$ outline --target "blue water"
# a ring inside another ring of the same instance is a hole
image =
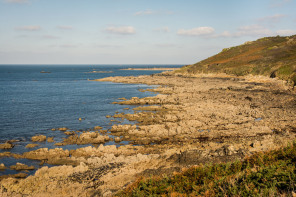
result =
[[[42,134],[48,136],[53,136],[56,142],[62,141],[62,137],[66,137],[64,133],[59,131],[51,131],[51,128],[66,127],[72,130],[86,130],[97,126],[101,126],[105,129],[111,128],[110,120],[105,117],[107,115],[113,115],[116,111],[121,112],[130,113],[133,111],[122,109],[130,106],[116,105],[111,103],[121,97],[130,98],[135,96],[140,97],[150,96],[154,93],[146,92],[141,92],[137,89],[142,89],[149,88],[149,86],[140,84],[123,84],[107,82],[100,82],[90,81],[87,79],[95,79],[113,76],[130,76],[147,75],[162,72],[160,71],[144,71],[122,70],[121,69],[133,67],[138,68],[161,67],[181,67],[181,65],[94,65],[0,65],[0,144],[12,139],[20,140],[10,152],[21,153],[43,147],[55,148],[54,143],[42,142],[40,146],[33,149],[26,149],[25,145],[31,143],[30,138],[37,134]],[[0,163],[5,163],[5,165],[14,165],[16,160],[0,158]],[[63,147],[69,149],[80,147],[76,145]],[[92,73],[92,71],[101,71],[109,73]],[[41,73],[41,71],[49,72],[51,73]],[[1,153],[8,150],[0,150]],[[77,120],[82,117],[82,121]],[[30,164],[30,160],[25,162]]]

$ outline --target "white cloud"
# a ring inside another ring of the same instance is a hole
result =
[[[101,45],[97,45],[94,47],[101,48],[119,48],[123,46],[121,45],[113,45],[103,44],[99,44]]]
[[[258,21],[262,22],[266,22],[264,21],[269,22],[279,22],[280,20],[281,19],[285,17],[286,17],[286,15],[280,14],[275,14],[275,15],[263,17],[258,19]]]
[[[155,29],[155,31],[167,33],[171,31],[170,30],[169,27],[165,26],[166,27],[163,27]]]
[[[169,43],[159,43],[161,44],[156,44],[157,47],[162,47],[166,48],[177,47],[177,45]]]
[[[14,28],[17,30],[26,31],[37,31],[41,30],[41,27],[39,26],[23,26],[22,27],[18,27]]]
[[[108,27],[105,29],[105,33],[106,32],[114,34],[128,35],[135,34],[136,32],[134,27],[130,26],[120,26],[118,27],[112,26]]]
[[[76,48],[80,45],[70,44],[61,44],[59,45],[55,44],[53,45],[48,45],[48,47],[57,48]]]
[[[155,11],[148,9],[146,10],[139,11],[133,14],[136,16],[140,16],[149,15],[171,15],[175,13],[173,11],[163,10]]]
[[[4,2],[8,3],[12,3],[21,4],[29,3],[29,1],[27,0],[4,0]]]
[[[177,34],[179,35],[194,36],[201,36],[210,35],[214,33],[215,29],[211,27],[196,27],[198,28],[188,29],[189,30],[182,29],[178,30]]]
[[[138,16],[143,15],[151,15],[155,13],[154,11],[150,10],[146,10],[142,11],[139,11],[134,14],[134,15]]]
[[[51,35],[43,35],[42,38],[47,39],[58,39],[59,37]]]
[[[77,46],[78,45],[70,44],[62,44],[64,45],[60,45],[60,47],[65,48],[76,48]]]
[[[74,28],[71,26],[61,25],[56,27],[59,29],[66,30],[71,30]]]
[[[288,36],[296,34],[296,30],[284,29],[285,30],[280,30],[276,31],[276,34],[282,36]]]

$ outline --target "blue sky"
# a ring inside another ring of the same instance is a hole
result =
[[[192,64],[219,52],[224,48],[236,45],[262,37],[279,35],[284,36],[296,34],[296,0],[164,0],[0,0],[0,64]]]

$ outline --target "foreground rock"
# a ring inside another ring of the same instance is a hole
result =
[[[0,191],[1,193],[5,192],[9,196],[15,194],[19,194],[37,196],[80,196],[88,190],[83,183],[79,183],[78,181],[74,182],[67,181],[67,178],[71,175],[75,173],[84,172],[88,170],[88,167],[82,164],[76,167],[69,166],[53,167],[52,168],[44,167],[38,170],[35,174],[35,176],[31,176],[26,179],[18,180],[13,178],[9,178],[1,181],[1,186]]]

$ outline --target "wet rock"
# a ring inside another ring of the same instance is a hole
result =
[[[74,135],[76,133],[73,131],[67,131],[65,132],[64,133],[64,134],[69,135]]]
[[[69,129],[65,127],[62,127],[57,129],[60,131],[67,131]]]
[[[9,140],[5,142],[7,143],[11,143],[11,144],[16,142],[20,142],[20,140]]]
[[[121,142],[122,141],[120,137],[115,137],[114,141],[117,142]]]
[[[50,143],[54,142],[54,137],[47,137],[47,142],[51,142]]]
[[[38,144],[29,144],[24,147],[26,148],[33,148],[39,146]]]
[[[64,146],[68,144],[68,143],[59,142],[54,144],[56,146]]]
[[[107,133],[109,131],[107,130],[101,130],[100,132],[103,134]]]
[[[0,158],[3,157],[10,157],[11,155],[11,153],[9,152],[3,152],[1,153],[0,151]]]
[[[10,169],[13,170],[21,171],[22,170],[33,170],[36,168],[33,166],[29,166],[25,164],[20,163],[16,163],[16,165],[14,165],[10,166]]]
[[[5,170],[6,168],[4,164],[2,162],[0,165],[0,170]]]
[[[2,175],[0,176],[0,180],[3,179],[7,179],[5,180],[7,183],[9,179],[6,178],[17,178],[18,179],[22,178],[22,179],[27,177],[29,175],[25,173],[17,173],[19,174],[6,175]],[[13,185],[14,184],[18,181],[13,181]]]
[[[34,142],[41,142],[46,141],[46,136],[42,135],[37,135],[35,136],[34,136],[30,139]]]
[[[123,98],[118,98],[118,100],[128,100],[126,98],[122,97]]]
[[[16,159],[19,159],[24,158],[22,155],[9,152],[3,152],[1,153],[0,151],[0,158],[3,157],[12,157]]]
[[[98,131],[102,129],[102,127],[100,126],[96,126],[92,129],[95,131]]]
[[[13,144],[9,143],[5,142],[7,143],[0,144],[0,149],[11,149],[15,146]]]
[[[113,114],[113,118],[124,118],[124,113],[119,113],[114,115]]]

